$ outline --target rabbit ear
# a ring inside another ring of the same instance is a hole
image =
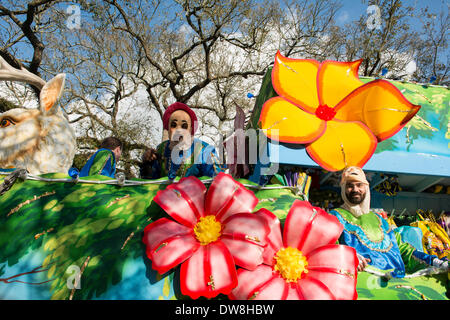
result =
[[[55,113],[57,109],[54,107],[56,103],[62,94],[65,82],[65,75],[66,74],[62,73],[57,75],[45,84],[40,93],[40,108],[42,113],[47,114],[51,113]]]

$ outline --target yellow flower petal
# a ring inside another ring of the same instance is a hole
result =
[[[420,106],[411,104],[394,85],[387,81],[383,80],[375,80],[360,87],[349,95],[338,104],[335,109],[337,112],[335,118],[345,121],[361,121],[367,126],[380,141],[387,139],[397,133],[419,110]]]
[[[334,107],[344,98],[354,90],[364,84],[363,82],[359,80],[358,73],[358,69],[362,60],[358,60],[353,62],[348,62],[326,61],[321,64],[318,73],[318,86],[319,104],[328,106],[329,107]]]
[[[274,65],[272,72],[272,84],[275,90],[279,95],[284,97],[288,100],[299,106],[304,110],[313,113],[318,106],[317,76],[319,64],[319,62],[315,60],[305,59],[295,59],[287,58],[281,55],[280,52],[277,52]]]
[[[376,138],[365,125],[359,122],[348,122],[331,120],[327,122],[327,128],[324,134],[318,139],[306,147],[306,149],[311,158],[323,168],[329,171],[338,171],[350,166],[354,166],[363,167],[366,162],[370,159],[376,148],[377,144]]]
[[[261,128],[268,137],[282,142],[303,144],[312,142],[322,135],[326,127],[326,122],[321,120],[314,115],[304,111],[281,97],[274,97],[265,102],[262,109],[260,117]]]

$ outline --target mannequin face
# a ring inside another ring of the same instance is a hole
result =
[[[347,182],[345,186],[345,193],[347,198],[349,202],[355,205],[361,204],[364,199],[365,199],[366,193],[366,188],[364,183],[358,182]]]
[[[179,148],[184,149],[189,148],[192,143],[191,128],[192,124],[191,123],[191,119],[188,113],[182,110],[177,110],[170,115],[169,122],[169,128],[168,132],[170,143],[170,147],[173,148],[173,146],[178,145]]]

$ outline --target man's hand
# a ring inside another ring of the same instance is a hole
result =
[[[369,262],[371,262],[371,260],[362,256],[358,254],[357,256],[358,256],[359,263],[357,269],[358,272],[362,271],[367,267]]]
[[[155,149],[151,148],[146,150],[143,156],[143,160],[147,162],[151,162],[157,159],[157,153]]]
[[[440,269],[445,270],[449,270],[449,265],[448,261],[441,260],[441,259],[436,258],[434,259],[433,260],[433,266]]]

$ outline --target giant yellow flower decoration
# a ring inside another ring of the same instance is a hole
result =
[[[363,167],[373,154],[378,142],[393,136],[418,112],[420,106],[411,104],[394,85],[387,81],[378,79],[366,84],[359,80],[358,69],[362,60],[351,62],[324,61],[322,64],[315,60],[286,58],[277,52],[272,73],[272,85],[279,96],[269,99],[263,106],[260,117],[260,121],[263,131],[269,138],[288,143],[305,144],[307,152],[314,161],[328,171],[337,171],[349,166]]]

